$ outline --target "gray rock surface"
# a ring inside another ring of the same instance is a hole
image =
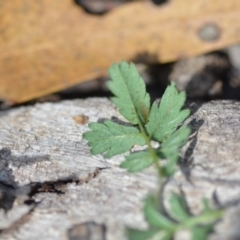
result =
[[[5,111],[0,113],[0,230],[0,239],[41,240],[39,239],[53,240],[96,239],[96,231],[99,239],[116,240],[125,240],[124,225],[140,228],[148,227],[141,212],[143,198],[157,187],[157,182],[154,169],[150,168],[139,174],[130,174],[118,166],[123,159],[123,154],[106,160],[100,155],[92,156],[86,142],[82,137],[83,133],[88,130],[87,122],[94,122],[101,118],[120,117],[114,106],[106,99],[95,98],[91,99],[39,104]],[[239,221],[240,217],[240,103],[231,101],[214,101],[203,105],[194,103],[190,104],[193,114],[186,122],[193,129],[193,133],[188,143],[182,150],[179,168],[174,177],[168,182],[163,197],[167,199],[170,191],[179,191],[180,187],[185,193],[191,210],[195,213],[201,211],[201,197],[212,199],[212,203],[226,208],[223,220],[215,226],[215,232],[209,238],[213,240],[231,240],[240,239]],[[180,235],[177,239],[183,239]]]

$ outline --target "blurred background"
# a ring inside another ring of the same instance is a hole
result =
[[[185,90],[189,99],[204,101],[215,99],[229,99],[240,100],[240,1],[232,0],[225,1],[201,0],[63,0],[44,0],[38,1],[24,0],[12,1],[0,0],[0,89],[1,109],[26,104],[49,101],[53,102],[68,99],[104,96],[110,96],[105,84],[108,79],[107,70],[113,62],[124,60],[136,63],[139,71],[146,82],[148,90],[153,99],[161,97],[169,81],[175,81],[179,90]]]

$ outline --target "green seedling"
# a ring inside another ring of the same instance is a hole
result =
[[[190,114],[189,109],[183,109],[186,98],[185,92],[179,92],[173,82],[168,86],[159,104],[155,102],[151,105],[149,95],[146,91],[146,87],[134,64],[123,61],[121,63],[112,65],[109,69],[109,74],[112,80],[108,82],[107,86],[114,96],[112,100],[128,123],[105,120],[100,123],[89,123],[90,130],[82,135],[88,142],[92,154],[101,154],[107,158],[127,152],[125,159],[119,167],[127,169],[130,172],[138,172],[143,170],[152,165],[156,168],[160,179],[166,179],[172,176],[176,169],[179,156],[179,149],[186,143],[191,131],[186,125],[181,126],[183,122]],[[163,215],[154,204],[160,202],[160,197],[148,197],[145,203],[144,213],[150,227],[148,231],[129,230],[129,239],[134,240],[143,240],[147,239],[156,240],[171,240],[178,230],[187,229],[192,232],[192,239],[201,240],[207,239],[207,235],[212,229],[213,223],[221,217],[221,211],[217,210],[205,209],[203,213],[198,216],[193,216],[187,212],[186,202],[183,196],[173,194],[170,200],[171,209],[169,211],[170,218]],[[131,152],[132,147],[137,145],[146,146],[143,151]],[[154,142],[158,142],[158,147],[155,147]],[[163,165],[161,160],[165,160]]]
[[[189,116],[190,112],[188,109],[181,110],[186,98],[185,92],[178,93],[174,83],[168,86],[159,105],[154,103],[150,107],[150,96],[146,91],[146,87],[144,81],[138,73],[134,64],[129,64],[125,62],[118,64],[113,64],[109,71],[112,81],[108,82],[108,87],[115,96],[112,99],[113,103],[118,107],[119,111],[129,122],[132,126],[120,124],[106,119],[103,123],[91,123],[88,125],[91,131],[84,133],[83,137],[88,140],[88,144],[91,148],[92,154],[102,154],[106,157],[111,157],[129,151],[134,145],[147,146],[147,150],[127,155],[124,162],[121,165],[122,168],[126,168],[129,172],[135,172],[143,170],[153,164],[157,165],[160,176],[169,176],[173,174],[178,157],[178,150],[186,141],[190,133],[190,129],[184,126],[176,130],[183,121]],[[160,168],[158,161],[162,159],[168,159],[168,164]],[[152,141],[160,142],[160,146],[156,149],[152,147]]]

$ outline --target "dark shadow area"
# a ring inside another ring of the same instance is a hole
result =
[[[187,125],[190,127],[192,136],[189,140],[190,143],[184,155],[179,161],[179,166],[180,170],[185,177],[190,183],[191,181],[191,168],[194,161],[194,159],[192,156],[197,143],[197,138],[199,130],[204,123],[204,120],[202,119],[198,120],[194,119]]]
[[[2,148],[0,151],[0,190],[1,194],[0,199],[0,208],[4,209],[6,212],[12,209],[14,201],[19,194],[28,194],[29,189],[25,186],[21,186],[21,188],[19,185],[15,180],[12,170],[9,166],[10,162],[13,166],[21,167],[25,165],[28,165],[44,161],[48,161],[49,160],[49,156],[45,155],[40,155],[30,157],[25,155],[21,156],[16,156],[12,155],[11,150],[7,148]]]
[[[196,113],[201,107],[205,102],[201,101],[193,101],[195,102],[187,100],[184,106],[184,108],[186,108],[190,109],[190,116]]]
[[[91,82],[93,81],[99,85],[99,86],[98,90],[96,86],[96,89],[94,85],[93,89],[91,89],[91,83],[89,82],[84,83],[66,90],[58,93],[60,99],[58,100],[69,99],[67,100],[78,99],[83,99],[91,97],[105,97],[109,98],[113,95],[106,89],[105,90],[105,86],[106,80],[107,82],[109,78],[107,76],[105,77],[104,77],[92,80]],[[89,85],[89,89],[87,86],[86,88],[84,87],[88,85]]]
[[[232,67],[228,73],[227,79],[228,80],[224,82],[223,88],[224,90],[223,95],[223,99],[238,100],[240,100],[240,69],[239,69]]]
[[[156,5],[161,5],[169,2],[169,0],[150,0]]]
[[[12,156],[11,155],[11,150],[7,148],[2,148],[0,151],[0,194],[1,192],[0,199],[0,208],[5,210],[4,211],[6,212],[10,210],[13,206],[14,200],[15,202],[16,196],[15,189],[17,188],[17,184],[13,175],[12,172],[11,168],[9,166],[9,162]]]
[[[5,212],[6,213],[10,210],[12,209],[14,202],[16,198],[15,191],[12,187],[5,184],[1,184],[0,182],[0,190],[1,194],[0,199],[0,209],[3,209]]]
[[[134,1],[135,0],[74,0],[75,3],[84,9],[87,13],[95,15],[102,15],[123,4]]]
[[[232,71],[232,67],[228,56],[225,52],[217,51],[219,52],[214,52],[207,54],[198,62],[195,63],[200,65],[197,67],[195,72],[190,78],[186,87],[186,93],[189,99],[200,99],[206,101],[212,100],[213,99],[217,99],[226,98],[231,95],[231,94],[227,88],[229,84],[230,80],[230,72]],[[201,67],[202,64],[202,69]]]
[[[133,62],[137,64],[140,63],[147,64],[151,63],[155,63],[159,61],[158,59],[158,55],[157,54],[153,54],[148,52],[141,52],[137,53],[134,57],[134,58],[131,59],[130,62]]]
[[[147,83],[147,91],[149,92],[151,99],[152,102],[159,98],[161,98],[166,88],[169,84],[169,76],[172,70],[173,63],[168,63],[166,64],[155,64],[149,65],[148,69],[147,70],[147,74],[149,75],[150,81],[148,85]]]
[[[121,5],[124,4],[131,2],[137,1],[135,0],[74,0],[75,3],[84,9],[87,13],[95,15],[103,15],[115,8],[116,8]],[[169,0],[148,0],[150,1],[155,5],[161,5],[169,2]],[[140,1],[142,0],[138,0]]]

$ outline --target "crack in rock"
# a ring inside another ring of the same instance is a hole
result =
[[[31,198],[37,194],[40,193],[44,193],[44,192],[48,193],[65,194],[65,190],[67,185],[70,183],[74,183],[78,185],[80,184],[89,183],[90,181],[98,176],[102,170],[107,169],[105,168],[97,168],[92,172],[88,173],[88,174],[86,177],[82,178],[79,179],[79,178],[75,176],[71,176],[64,179],[60,179],[56,181],[36,182],[30,184],[31,188],[31,190],[29,194],[30,198]]]

